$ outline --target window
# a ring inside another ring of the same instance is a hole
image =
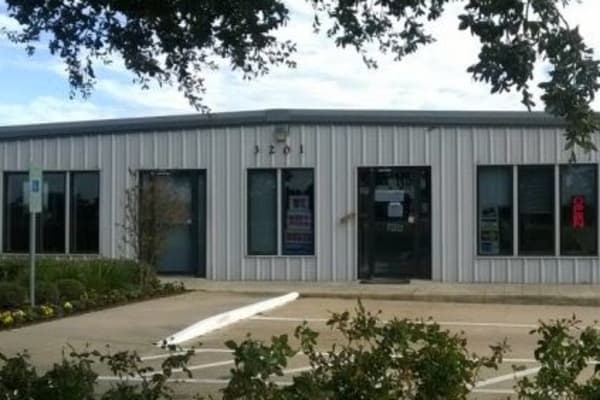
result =
[[[560,167],[560,208],[561,212],[560,249],[561,255],[597,255],[597,170],[595,165],[565,165]]]
[[[277,170],[248,170],[248,242],[249,254],[256,255],[262,255],[277,254]]]
[[[314,255],[314,174],[312,169],[302,169],[260,169],[248,170],[248,254],[253,255]],[[278,215],[282,216],[278,222]]]
[[[28,177],[27,173],[8,173],[5,175],[4,196],[4,249],[8,252],[27,252],[29,247],[29,215],[27,206],[28,202],[26,198],[27,193],[26,188]]]
[[[519,193],[519,255],[555,255],[554,240],[554,199],[555,191],[553,166],[519,166],[518,171]]]
[[[70,251],[73,253],[99,253],[99,174],[96,172],[76,172],[71,175],[70,202]]]
[[[46,253],[60,253],[65,251],[65,173],[43,173],[42,202],[42,212],[36,217],[36,251]],[[6,252],[29,252],[29,218],[27,185],[28,173],[7,173],[5,177],[5,221],[4,225],[5,243],[4,247]]]
[[[98,182],[97,173],[71,173],[72,182],[70,188],[66,188],[66,172],[44,172],[43,176],[42,197],[42,212],[36,216],[36,251],[43,253],[66,253],[66,200],[68,195],[67,191],[71,192],[70,227],[72,229],[70,243],[74,252],[98,253],[99,218],[98,209]],[[4,252],[23,253],[29,251],[29,220],[27,184],[28,180],[28,174],[24,172],[5,173],[4,202]],[[95,212],[92,203],[95,191]],[[90,185],[94,185],[96,190],[92,190]]]
[[[65,173],[55,172],[43,174],[42,211],[38,216],[38,235],[37,240],[39,251],[46,253],[65,253]]]
[[[478,168],[478,251],[480,255],[511,255],[513,251],[513,172],[511,166],[486,166]]]
[[[314,212],[314,186],[313,171],[306,169],[287,169],[282,171],[282,222],[283,226],[282,233],[282,249],[284,255],[308,255],[313,254],[314,250],[313,230]]]

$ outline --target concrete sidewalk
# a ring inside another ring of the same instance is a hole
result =
[[[187,288],[206,292],[223,293],[273,295],[297,291],[302,297],[325,298],[341,298],[346,299],[357,298],[389,300],[478,303],[523,304],[600,306],[600,285],[551,285],[529,284],[464,284],[423,281],[412,281],[406,284],[373,283],[367,284],[356,282],[299,282],[277,281],[214,281],[190,277],[171,276],[160,278],[164,281],[183,281]]]

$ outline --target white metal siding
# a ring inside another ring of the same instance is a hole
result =
[[[286,280],[324,280],[345,281],[357,279],[357,221],[355,216],[342,223],[341,218],[357,210],[357,168],[364,166],[430,166],[432,201],[432,279],[440,281],[481,282],[542,282],[546,283],[599,282],[599,257],[477,257],[476,249],[476,166],[491,164],[555,164],[568,162],[569,153],[563,151],[562,130],[542,128],[425,127],[421,126],[291,125],[288,143],[292,151],[285,156],[282,144],[276,144],[277,153],[270,155],[267,146],[274,144],[273,125],[264,125],[179,131],[95,135],[2,141],[0,150],[2,171],[27,170],[30,160],[48,170],[99,170],[101,183],[100,238],[100,254],[111,257],[128,256],[120,244],[122,233],[117,225],[122,218],[123,196],[125,188],[133,184],[132,172],[142,169],[206,169],[207,176],[207,274],[209,279]],[[307,167],[315,169],[315,256],[246,256],[246,170],[257,168]],[[598,162],[598,153],[585,154],[578,150],[578,162]],[[260,152],[255,154],[255,145],[259,146]]]

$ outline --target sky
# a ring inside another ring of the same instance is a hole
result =
[[[243,80],[241,75],[225,67],[205,75],[207,92],[203,101],[214,112],[282,108],[317,108],[423,110],[523,110],[517,93],[491,95],[487,85],[473,81],[465,69],[477,60],[478,42],[466,32],[458,31],[458,16],[463,2],[449,6],[444,16],[429,27],[437,41],[397,63],[389,56],[378,56],[379,69],[368,69],[354,50],[337,48],[324,34],[314,35],[312,28],[312,8],[307,0],[286,0],[291,12],[290,23],[277,34],[281,39],[294,39],[299,51],[293,56],[299,65],[295,70],[284,67],[273,68],[270,74],[251,81]],[[49,55],[42,42],[34,56],[27,56],[24,49],[0,37],[0,126],[33,123],[196,113],[180,92],[170,87],[142,89],[132,83],[133,76],[117,59],[108,67],[97,66],[98,83],[91,97],[70,99],[66,74],[60,60]],[[586,42],[600,55],[600,26],[597,22],[600,6],[599,0],[585,0],[571,4],[564,12],[571,26],[579,25]],[[17,28],[18,24],[7,16],[5,3],[0,0],[0,27]],[[544,65],[540,63],[536,71],[536,77],[543,77]],[[600,100],[592,105],[600,110]]]

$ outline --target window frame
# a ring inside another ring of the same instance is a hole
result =
[[[298,167],[286,166],[284,167],[250,167],[246,168],[246,194],[246,206],[244,222],[246,226],[244,230],[246,232],[245,249],[245,256],[251,258],[269,257],[282,258],[291,258],[314,257],[316,254],[316,216],[317,211],[316,202],[316,176],[314,167],[306,167],[302,166]],[[312,173],[313,183],[313,216],[312,227],[313,241],[312,252],[309,254],[284,254],[283,249],[283,198],[283,185],[282,180],[283,170],[307,170]],[[277,249],[275,253],[261,254],[251,252],[250,243],[250,227],[249,212],[250,194],[249,187],[250,171],[257,171],[275,171],[276,175],[276,227]]]
[[[102,221],[102,171],[98,169],[76,169],[72,170],[56,169],[43,169],[41,174],[50,173],[62,173],[64,177],[65,192],[64,193],[65,200],[63,205],[65,214],[63,235],[65,240],[64,251],[58,252],[45,252],[36,250],[36,254],[55,256],[64,256],[68,255],[81,256],[97,256],[101,254],[102,242],[102,231],[101,227]],[[98,176],[98,252],[71,252],[71,232],[70,222],[71,214],[71,178],[74,173],[96,173]],[[2,232],[2,239],[0,245],[0,254],[15,255],[19,255],[28,254],[28,250],[24,252],[18,251],[8,251],[6,247],[7,243],[7,193],[6,189],[7,183],[7,176],[14,174],[24,174],[28,177],[28,170],[14,170],[5,170],[1,172],[2,186],[2,195],[0,198],[2,205],[0,212],[2,213]],[[39,221],[36,221],[36,230],[39,229]],[[39,240],[36,240],[36,248],[39,244]],[[29,243],[27,243],[27,248],[29,247]],[[29,217],[27,223],[29,225]]]
[[[475,190],[474,194],[476,203],[475,212],[474,252],[476,258],[487,259],[584,259],[597,258],[600,254],[600,165],[592,162],[573,163],[562,162],[558,163],[520,164],[516,163],[506,164],[475,164],[476,170],[474,180]],[[596,250],[595,254],[570,254],[562,252],[562,220],[561,197],[562,192],[561,169],[568,166],[593,166],[595,170],[595,177],[596,213],[596,235],[595,240]],[[513,182],[513,248],[511,254],[499,254],[495,255],[481,254],[479,250],[479,208],[480,204],[479,193],[479,175],[481,167],[511,167]],[[553,235],[554,245],[551,253],[521,253],[520,238],[519,181],[519,171],[520,167],[551,167],[554,187],[552,200],[553,224]]]

